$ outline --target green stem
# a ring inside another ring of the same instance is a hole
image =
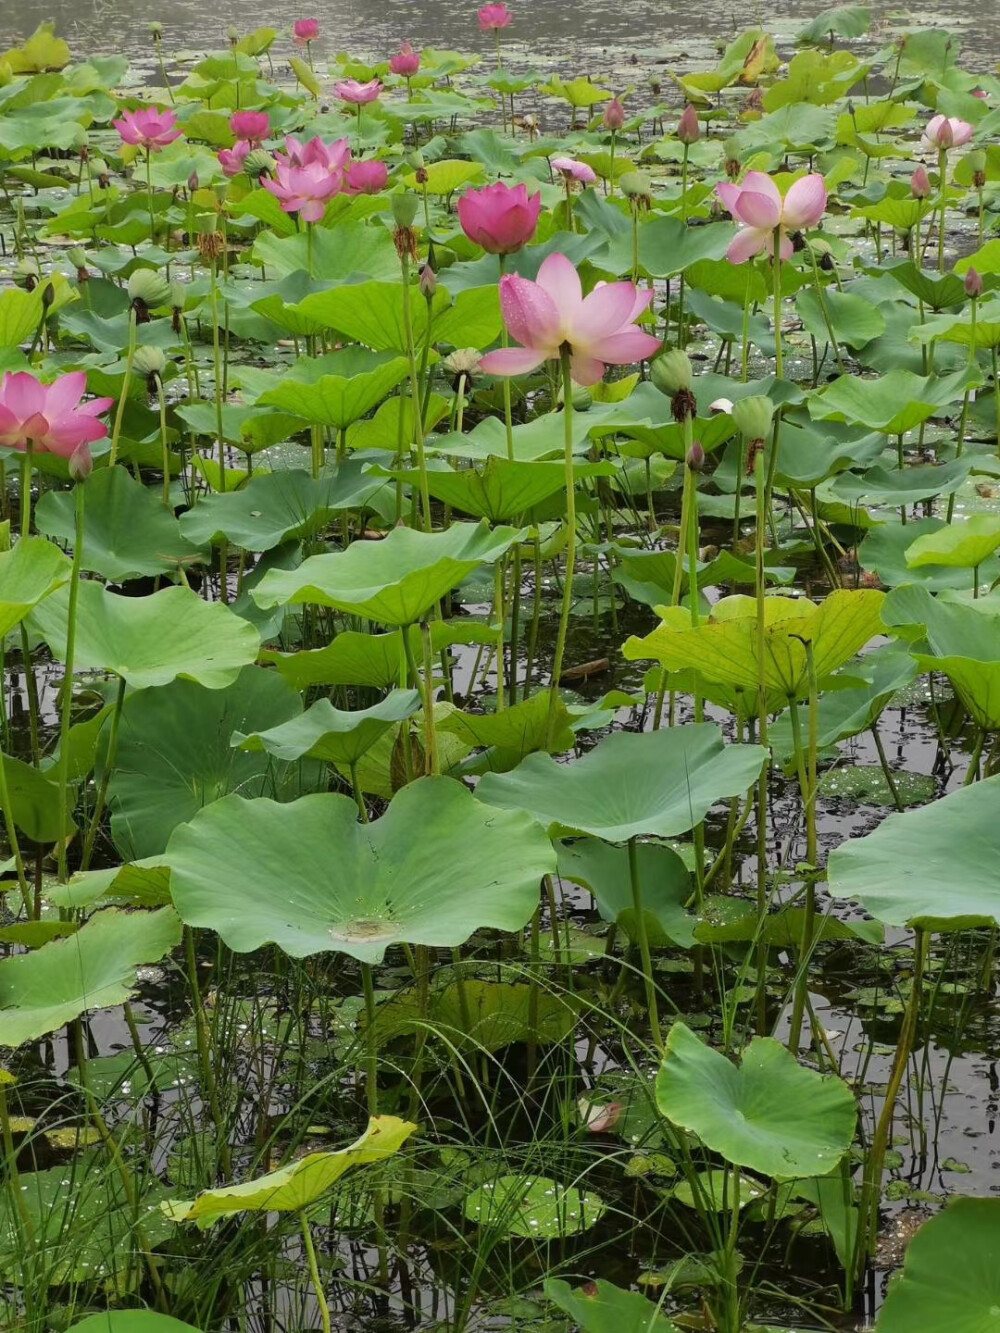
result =
[[[648,1012],[653,1041],[658,1049],[662,1049],[663,1039],[659,1021],[655,981],[653,976],[650,949],[643,905],[637,851],[637,840],[634,836],[628,840],[628,858],[633,910],[636,924],[636,931],[643,971]]]
[[[938,154],[939,188],[941,197],[938,239],[938,273],[944,273],[944,253],[945,233],[946,197],[947,150],[945,148],[940,148]]]
[[[563,394],[565,484],[567,511],[567,544],[562,605],[554,657],[551,683],[548,728],[548,744],[554,741],[559,690],[573,596],[573,579],[575,564],[576,532],[575,483],[573,452],[573,400],[571,370],[571,353],[568,345],[564,344],[560,352],[560,359]]]
[[[404,329],[409,368],[413,438],[416,454],[421,500],[423,530],[428,533],[431,529],[431,512],[424,446],[424,439],[420,389],[413,329],[409,263],[409,257],[405,252],[401,258],[402,274],[402,293]]]
[[[331,1317],[319,1271],[318,1263],[309,1222],[304,1212],[300,1211],[297,1214],[307,1258],[311,1281],[319,1309],[323,1333],[331,1333]]]
[[[81,859],[80,869],[85,871],[89,868],[97,833],[103,813],[110,779],[116,762],[120,719],[125,696],[126,682],[124,677],[119,677],[117,694],[111,717],[107,752],[104,770],[98,790],[95,806],[85,839]]]
[[[74,487],[75,509],[75,528],[73,558],[69,593],[65,663],[61,709],[59,763],[59,811],[66,810],[69,785],[70,746],[69,739],[71,722],[76,625],[84,535],[85,483],[79,480]],[[57,845],[58,880],[64,884],[67,877],[67,837],[61,837]]]
[[[163,502],[168,511],[172,512],[172,507],[170,499],[170,455],[168,439],[166,401],[163,385],[160,375],[156,373],[155,380],[158,400],[160,428],[163,477]]]
[[[775,377],[780,380],[783,376],[783,357],[781,335],[782,305],[781,264],[780,251],[782,235],[780,226],[774,229],[773,236],[774,252],[772,258],[773,292],[773,309],[775,352]]]
[[[214,1076],[209,1031],[198,976],[194,932],[190,926],[183,927],[185,951],[185,957],[195,1022],[196,1042],[203,1090],[208,1098],[210,1114],[216,1130],[219,1152],[219,1160],[227,1179],[232,1173],[232,1162],[229,1142],[226,1133],[219,1100],[217,1083]]]
[[[21,466],[21,492],[20,533],[22,537],[30,536],[31,513],[33,442],[29,439],[26,443]]]

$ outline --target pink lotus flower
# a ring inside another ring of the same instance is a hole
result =
[[[508,26],[512,20],[512,15],[504,3],[490,3],[485,5],[478,10],[478,23],[481,31],[497,30]]]
[[[318,135],[304,144],[296,136],[285,136],[285,154],[278,154],[279,162],[284,161],[291,166],[299,167],[318,165],[330,173],[340,172],[350,162],[351,154],[349,141],[345,137],[327,145]]]
[[[30,443],[33,450],[55,454],[68,459],[91,442],[107,437],[107,426],[96,418],[114,405],[111,397],[95,399],[83,404],[81,400],[86,390],[86,375],[83,371],[69,373],[50,384],[44,384],[29,372],[7,372],[0,383],[0,446],[25,451]]]
[[[511,187],[500,181],[480,189],[469,189],[458,201],[458,218],[465,234],[489,253],[502,255],[514,253],[530,241],[536,230],[542,202],[540,193],[528,197],[526,185],[522,184]]]
[[[567,157],[558,157],[551,159],[551,167],[561,173],[566,180],[574,180],[586,185],[596,182],[597,178],[596,174],[590,166],[575,159]]]
[[[317,222],[323,217],[327,200],[340,191],[342,184],[342,173],[331,173],[316,161],[304,166],[291,165],[283,160],[276,164],[277,179],[262,179],[263,187],[279,199],[282,210],[288,213],[299,213],[305,222]]]
[[[234,177],[242,172],[245,159],[254,147],[249,141],[240,139],[236,142],[232,149],[223,149],[218,152],[217,158],[225,175],[229,178]]]
[[[121,118],[111,121],[125,144],[144,148],[148,151],[158,150],[168,145],[181,136],[182,132],[178,126],[176,114],[172,109],[160,110],[154,107],[139,107],[134,110],[124,110]]]
[[[421,56],[419,52],[415,51],[409,41],[404,41],[398,54],[391,57],[389,63],[391,72],[399,77],[411,78],[420,70]]]
[[[293,25],[293,40],[296,45],[301,47],[318,38],[320,29],[318,20],[314,18],[306,18],[295,21]]]
[[[350,195],[368,194],[372,195],[378,193],[386,187],[388,180],[388,169],[385,162],[375,159],[368,159],[350,163],[345,170],[346,192]]]
[[[585,387],[601,380],[606,364],[629,364],[652,356],[660,347],[659,340],[643,331],[634,322],[653,298],[650,288],[639,292],[633,283],[625,281],[601,285],[584,298],[577,268],[563,255],[555,252],[542,262],[536,283],[511,273],[500,280],[500,299],[505,324],[512,337],[523,346],[493,350],[481,359],[482,371],[502,377],[530,373],[548,360],[558,359],[564,346],[569,345],[572,380]]]
[[[268,134],[271,127],[268,112],[248,110],[235,112],[230,118],[229,125],[232,132],[238,140],[247,140],[254,144],[259,144]]]
[[[383,86],[379,79],[375,78],[365,83],[361,83],[352,79],[341,81],[335,84],[334,91],[340,99],[350,104],[358,106],[374,102],[383,90]]]
[[[741,225],[741,229],[728,248],[727,256],[732,263],[741,263],[764,251],[773,255],[775,230],[780,233],[780,258],[786,260],[792,256],[793,248],[787,232],[817,225],[826,207],[827,195],[824,177],[816,172],[801,178],[792,185],[784,199],[772,178],[762,172],[748,172],[741,187],[729,182],[718,183],[716,190],[725,208]]]
[[[920,145],[922,151],[943,150],[964,145],[972,139],[975,131],[973,126],[967,122],[957,118],[937,115],[929,121],[921,138]]]

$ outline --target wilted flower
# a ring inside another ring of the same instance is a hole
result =
[[[582,184],[590,184],[596,182],[597,178],[595,171],[587,164],[569,157],[558,157],[550,159],[552,168],[562,174],[564,180],[576,181]]]

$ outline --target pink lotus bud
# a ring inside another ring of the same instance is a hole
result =
[[[399,53],[390,58],[389,64],[391,72],[399,77],[411,78],[420,70],[421,56],[419,52],[415,51],[409,41],[404,41],[401,47]]]
[[[626,118],[624,106],[618,97],[614,97],[608,104],[603,113],[602,121],[604,128],[614,131],[620,130],[623,126]]]
[[[419,288],[423,296],[428,300],[433,297],[437,289],[437,279],[434,271],[429,264],[425,264],[421,272],[419,280]]]
[[[502,255],[516,252],[531,240],[537,227],[542,202],[540,193],[529,196],[524,183],[511,187],[500,181],[480,189],[469,189],[458,201],[458,217],[463,230],[469,238],[489,253]]]
[[[258,143],[268,135],[270,128],[269,116],[267,112],[250,110],[236,112],[230,117],[229,124],[231,130],[238,140],[247,140],[253,143]]]
[[[704,465],[706,456],[702,444],[698,441],[694,441],[687,452],[685,459],[686,467],[693,471],[699,472]]]
[[[223,149],[218,152],[217,157],[224,173],[229,178],[234,177],[244,170],[244,163],[251,150],[251,144],[246,140],[238,140],[232,149]]]
[[[694,104],[688,103],[685,107],[678,124],[676,134],[678,139],[682,144],[689,145],[697,141],[701,136],[700,122]]]
[[[972,93],[973,96],[980,100],[987,101],[989,100],[989,95],[984,89],[975,89]]]
[[[918,199],[923,199],[929,197],[932,188],[930,182],[926,169],[922,166],[918,166],[911,178],[911,191],[914,197]]]
[[[350,195],[366,194],[371,195],[378,193],[386,187],[388,180],[388,169],[385,162],[375,159],[366,159],[361,161],[350,163],[346,169],[346,192]]]
[[[303,46],[318,38],[320,29],[318,20],[314,18],[295,20],[293,27],[293,40],[296,45]]]
[[[968,296],[973,299],[977,299],[982,296],[984,289],[984,284],[981,276],[974,267],[970,267],[965,274],[964,283],[965,291]]]
[[[68,461],[68,469],[71,480],[75,482],[83,482],[90,476],[93,470],[93,460],[90,448],[88,443],[84,442],[76,447]]]

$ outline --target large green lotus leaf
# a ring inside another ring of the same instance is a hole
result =
[[[941,518],[924,518],[905,524],[887,522],[869,531],[859,549],[859,557],[862,568],[876,573],[883,584],[891,586],[907,583],[918,583],[933,591],[971,587],[971,578],[968,573],[954,567],[925,565],[912,567],[907,564],[906,552],[915,541],[927,535],[938,533],[950,526]],[[994,556],[988,558],[981,568],[980,573],[982,580],[991,582],[1000,575],[1000,562]]]
[[[766,688],[789,699],[804,696],[808,691],[807,657],[804,640],[811,641],[816,674],[821,680],[854,656],[882,627],[880,612],[884,594],[876,590],[835,590],[818,605],[803,599],[770,598],[765,601],[765,648],[764,677]],[[654,657],[668,671],[696,670],[707,679],[750,692],[758,686],[758,638],[755,600],[735,595],[716,603],[709,619],[694,627],[681,625],[679,616],[666,615],[663,624],[642,639],[630,638],[623,647],[624,656],[630,660]]]
[[[643,905],[649,943],[655,947],[674,943],[686,948],[694,946],[697,918],[684,908],[692,893],[691,875],[682,858],[668,845],[642,841],[636,848]],[[616,923],[634,940],[637,936],[637,923],[633,903],[627,848],[610,845],[598,838],[584,838],[557,843],[559,877],[581,884],[593,895],[602,919]]]
[[[148,1310],[110,1310],[89,1316],[69,1329],[67,1333],[200,1333],[197,1329],[172,1317]]]
[[[657,453],[682,462],[686,454],[684,439],[684,424],[672,421],[661,424],[616,424],[613,420],[608,423],[608,433],[620,433],[628,438],[617,446],[617,451],[624,456],[648,458]],[[711,452],[733,436],[736,428],[732,417],[727,413],[718,413],[710,417],[695,417],[690,424],[695,437],[701,444],[706,453]],[[603,426],[590,432],[596,436],[604,433]]]
[[[340,430],[364,416],[380,403],[408,374],[408,361],[406,357],[370,351],[359,347],[349,347],[318,358],[299,361],[275,384],[260,391],[257,400],[260,404],[275,407],[313,423]],[[244,371],[241,377],[244,387],[256,392],[259,387],[254,372]]]
[[[231,792],[289,800],[318,786],[316,766],[309,765],[304,769],[232,748],[232,732],[290,723],[302,712],[301,695],[275,673],[251,666],[244,668],[230,686],[210,690],[190,680],[176,680],[159,689],[139,691],[126,697],[122,712],[115,764],[108,790],[112,837],[123,859],[131,860],[162,853],[174,828],[192,818],[202,807]],[[99,757],[97,777],[102,777],[107,755]]]
[[[396,528],[381,542],[354,541],[344,552],[312,556],[293,571],[272,571],[263,578],[251,595],[261,608],[308,603],[329,606],[392,626],[416,624],[443,595],[481,564],[494,561],[525,534],[520,530],[502,526],[491,531],[485,520],[476,525],[459,523],[442,532],[429,534],[406,528]]]
[[[678,836],[698,824],[716,801],[744,793],[758,777],[767,751],[756,745],[725,745],[720,727],[708,722],[639,733],[618,732],[604,737],[597,746],[571,765],[559,764],[547,754],[532,754],[509,774],[485,774],[477,789],[477,797],[491,805],[528,811],[550,829],[591,834],[610,842],[621,842],[638,835]]]
[[[272,664],[282,676],[299,690],[318,685],[359,685],[382,689],[391,688],[400,681],[401,658],[405,658],[400,640],[400,631],[368,635],[357,631],[343,631],[326,647],[289,653],[266,649],[261,654],[261,660]],[[452,644],[496,645],[499,630],[477,621],[451,621],[433,621],[430,626],[432,652],[437,653]],[[422,650],[421,628],[414,626],[408,630],[412,650],[418,661]]]
[[[94,581],[82,581],[79,591],[74,660],[76,668],[106,669],[124,678],[133,689],[164,685],[181,675],[214,690],[231,684],[243,667],[255,660],[261,640],[257,630],[222,604],[205,602],[188,587],[174,586],[144,597],[128,597],[111,593]],[[62,587],[31,614],[32,628],[46,640],[55,658],[65,661],[68,612],[68,589]]]
[[[944,672],[952,682],[961,699],[979,725],[991,730],[1000,727],[1000,609],[992,599],[960,601],[954,592],[945,591],[937,598],[921,585],[904,585],[888,594],[883,614],[886,624],[897,627],[924,626],[925,637],[916,641],[910,650],[923,670]]]
[[[361,463],[349,461],[337,469],[336,474],[315,480],[304,470],[292,469],[254,475],[241,490],[207,495],[180,517],[181,531],[192,541],[201,544],[224,540],[253,552],[269,550],[288,540],[303,540],[323,530],[336,513],[349,509],[362,509],[377,492],[388,487],[384,478],[364,472]]]
[[[809,412],[816,419],[842,420],[893,435],[901,434],[917,426],[940,408],[960,400],[966,388],[978,384],[981,378],[976,367],[966,367],[947,377],[922,377],[906,370],[896,369],[877,379],[866,379],[849,375],[840,376],[819,393],[809,398]]]
[[[430,494],[459,512],[495,522],[518,519],[529,510],[565,488],[565,464],[560,461],[519,462],[490,455],[481,469],[431,470],[428,474],[428,489]],[[614,475],[616,469],[609,463],[576,465],[574,475],[578,478]],[[415,487],[419,481],[419,474],[415,469],[394,473]]]
[[[874,273],[887,273],[925,306],[936,311],[963,303],[967,299],[962,278],[954,273],[941,274],[928,272],[917,266],[911,259],[889,259],[877,270],[867,270]],[[907,189],[907,205],[920,204],[912,198],[912,192]],[[868,209],[858,211],[868,214]]]
[[[909,337],[910,341],[925,345],[934,342],[946,342],[982,350],[996,349],[1000,344],[1000,301],[994,298],[986,302],[980,302],[973,322],[971,313],[945,314],[912,327]]]
[[[390,231],[380,227],[349,219],[340,221],[335,228],[313,227],[311,265],[307,235],[303,233],[282,237],[267,230],[261,231],[254,243],[252,259],[273,275],[286,276],[297,271],[307,271],[326,282],[333,282],[360,275],[375,279],[391,280],[400,270]],[[264,312],[270,318],[276,318],[270,308]],[[256,302],[254,308],[260,310],[263,302]]]
[[[171,573],[202,558],[197,546],[186,539],[172,510],[167,510],[159,496],[136,480],[125,467],[115,467],[97,470],[86,485],[82,553],[82,567],[115,582],[139,576]],[[35,508],[38,531],[72,546],[75,538],[75,501],[73,491],[49,491]]]
[[[576,1234],[596,1224],[605,1211],[605,1205],[599,1196],[576,1188],[564,1186],[547,1177],[506,1174],[485,1183],[465,1197],[464,1210],[466,1219],[494,1232],[535,1240],[546,1240]]]
[[[71,562],[55,545],[40,537],[28,537],[19,540],[11,550],[0,553],[0,640],[42,601],[58,588],[69,581],[72,569]]]
[[[679,217],[661,214],[639,228],[639,265],[649,277],[670,277],[681,273],[694,263],[706,259],[717,260],[722,258],[732,237],[732,228],[719,222],[694,228],[686,226]]]
[[[116,1006],[128,999],[136,985],[136,967],[156,963],[181,941],[181,921],[171,906],[152,912],[125,912],[109,907],[89,919],[73,936],[51,942],[39,949],[0,960],[0,1046],[14,1047],[40,1038],[79,1017],[86,1011]]]
[[[925,1222],[912,1238],[906,1252],[903,1271],[891,1284],[876,1324],[876,1333],[989,1333],[1000,1333],[1000,1200],[993,1198],[954,1198],[946,1209]]]
[[[550,696],[548,691],[543,691],[498,712],[479,714],[454,710],[441,724],[439,730],[456,735],[472,746],[496,748],[505,760],[494,767],[512,767],[528,754],[541,750],[547,750],[554,753],[573,748],[575,735],[570,725],[571,715],[562,700],[557,701],[552,743],[548,743],[550,724]]]
[[[52,843],[72,834],[75,828],[71,813],[75,803],[72,793],[68,793],[65,801],[61,806],[59,784],[53,776],[17,758],[0,753],[0,761],[3,765],[11,802],[10,815],[15,825],[31,840],[41,843]]]
[[[871,835],[846,841],[832,852],[828,863],[829,891],[834,897],[857,899],[870,914],[886,925],[917,926],[938,932],[1000,925],[1000,882],[995,871],[1000,853],[1000,822],[997,818],[1000,777],[994,777],[960,789],[931,804],[888,817]]]
[[[1000,519],[986,513],[980,513],[918,537],[906,549],[905,557],[908,568],[917,568],[930,565],[970,569],[980,566],[1000,545]]]
[[[310,1153],[262,1177],[236,1185],[227,1185],[201,1192],[192,1201],[172,1201],[163,1205],[165,1214],[175,1222],[195,1221],[204,1227],[239,1212],[300,1212],[323,1197],[345,1173],[355,1167],[381,1162],[396,1153],[417,1128],[414,1123],[391,1116],[370,1117],[366,1131],[349,1146],[339,1150]]]
[[[8,287],[0,295],[0,348],[18,348],[30,339],[39,327],[44,311],[42,300],[43,284],[38,284],[33,292],[28,292],[20,288]]]
[[[872,727],[895,693],[913,682],[919,666],[913,656],[896,644],[887,644],[863,656],[860,662],[829,678],[819,697],[817,711],[817,745],[822,750]],[[796,751],[790,711],[777,719],[768,727],[768,742],[774,755],[783,762],[790,761]],[[795,704],[799,711],[803,737],[808,734],[808,705]]]
[[[328,699],[319,699],[305,712],[283,723],[249,734],[236,730],[232,736],[232,745],[245,752],[270,754],[289,762],[307,757],[349,767],[357,762],[385,732],[418,710],[421,704],[419,691],[410,689],[396,689],[380,702],[364,710],[346,711],[335,708]]]
[[[522,928],[537,904],[540,878],[555,871],[555,854],[543,830],[526,814],[497,811],[477,801],[461,784],[445,777],[424,777],[402,788],[378,822],[360,825],[353,800],[332,794],[306,796],[288,805],[229,796],[201,811],[189,824],[176,828],[167,851],[173,899],[185,922],[214,928],[232,950],[246,953],[272,941],[295,958],[339,950],[367,962],[379,962],[389,944],[401,942],[454,948],[482,926],[511,931]]]
[[[576,1289],[561,1279],[548,1278],[544,1285],[545,1296],[569,1317],[582,1333],[677,1333],[677,1327],[642,1293],[622,1289],[605,1280],[598,1280]]]
[[[853,1139],[857,1115],[855,1098],[844,1081],[800,1066],[784,1045],[769,1037],[755,1037],[742,1053],[739,1066],[701,1041],[683,1022],[676,1022],[670,1030],[655,1084],[658,1110],[674,1124],[697,1135],[707,1147],[731,1164],[780,1180],[827,1175],[848,1152]]]
[[[493,457],[506,460],[508,455],[505,425],[502,419],[491,415],[485,417],[466,433],[451,433],[432,437],[427,443],[427,451],[453,459],[462,458],[480,462]],[[514,460],[523,464],[556,457],[563,460],[565,421],[562,413],[546,412],[528,422],[515,424],[513,428]],[[639,410],[633,412],[627,401],[622,404],[595,404],[588,412],[574,412],[571,426],[575,453],[585,453],[591,446],[591,435],[601,427],[610,431],[623,422],[643,421],[650,426],[649,413]],[[666,407],[669,412],[669,400],[665,399]],[[663,395],[654,390],[661,400]]]
[[[800,45],[819,45],[825,43],[835,36],[848,40],[854,39],[864,36],[871,23],[871,12],[868,7],[859,5],[841,5],[824,10],[795,34],[795,42]]]
[[[251,454],[287,440],[293,435],[305,429],[306,423],[296,416],[255,406],[224,403],[222,407],[222,437],[242,452]],[[216,442],[219,434],[217,405],[213,402],[187,402],[177,408],[177,415],[198,434]]]
[[[972,458],[966,457],[952,459],[944,463],[913,466],[902,469],[888,469],[879,465],[871,466],[862,477],[852,472],[843,473],[827,485],[818,489],[820,500],[839,502],[848,506],[877,505],[903,506],[937,495],[950,494],[957,490],[967,478],[972,468]]]
[[[398,281],[346,284],[307,296],[295,308],[325,329],[334,330],[377,351],[404,351],[408,345],[402,286]],[[443,286],[439,286],[430,304],[431,341],[463,346],[486,347],[499,335],[501,320],[496,284],[457,293],[454,300]],[[428,304],[414,289],[411,295],[411,320],[413,337],[417,346],[421,345],[427,333]]]
[[[815,291],[807,288],[796,296],[796,310],[806,330],[821,346],[830,340],[826,319],[828,318],[837,342],[853,348],[861,348],[885,331],[885,319],[879,309],[859,294],[839,291],[832,287],[824,292],[822,306]],[[823,304],[827,309],[824,317]]]

